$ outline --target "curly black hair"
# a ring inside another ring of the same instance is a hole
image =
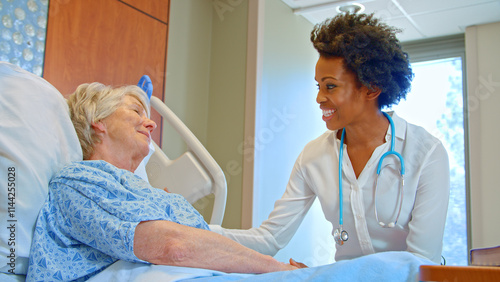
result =
[[[409,61],[408,54],[404,52],[395,34],[401,31],[383,23],[373,15],[345,13],[327,20],[315,26],[311,33],[311,42],[322,57],[340,57],[344,59],[345,67],[355,73],[360,83],[369,88],[377,87],[382,90],[378,98],[378,105],[379,109],[399,103],[401,99],[406,99],[406,94],[410,91],[413,74]]]

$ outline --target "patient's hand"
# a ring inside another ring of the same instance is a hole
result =
[[[290,258],[289,262],[291,263],[289,264],[298,268],[308,268],[308,266],[302,263],[298,262],[297,262],[291,258]]]
[[[270,272],[277,271],[284,271],[297,270],[299,267],[292,265],[292,264],[280,262],[281,263],[281,267],[279,269],[273,270]]]

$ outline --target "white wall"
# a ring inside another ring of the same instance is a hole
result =
[[[223,223],[224,227],[233,228],[241,228],[242,178],[243,156],[239,149],[243,141],[244,131],[246,75],[247,31],[248,19],[248,0],[220,0],[211,2],[213,11],[212,28],[212,41],[210,65],[210,94],[208,106],[209,110],[207,133],[207,148],[221,167],[225,174],[228,186],[228,193],[225,217]]]
[[[500,245],[500,226],[498,218],[500,214],[500,181],[498,180],[499,172],[500,148],[499,144],[500,136],[500,117],[498,109],[500,105],[500,22],[470,27],[466,28],[466,51],[469,115],[470,139],[471,218],[472,248],[490,247]]]
[[[171,0],[170,7],[167,56],[167,66],[165,92],[165,102],[191,130],[204,145],[207,140],[207,131],[208,109],[210,69],[210,57],[212,38],[212,7],[210,1],[201,0]],[[163,140],[162,149],[166,151],[170,158],[175,158],[185,151],[185,146],[180,138],[171,127],[165,125],[163,129]]]
[[[230,228],[241,228],[242,182],[242,155],[238,150],[243,141],[243,130],[245,106],[247,27],[248,0],[171,0],[170,9],[165,102],[193,132],[212,155],[226,175],[228,187],[227,203],[223,226]],[[171,128],[165,124],[162,148],[170,158],[175,158],[185,151],[185,145]],[[210,218],[211,201],[204,198],[194,205],[203,214],[206,220]]]
[[[206,146],[208,137],[207,133],[209,110],[208,103],[209,99],[211,44],[212,46],[212,21],[213,13],[211,2],[207,0],[172,0],[170,3],[169,28],[167,54],[167,65],[165,91],[165,103],[188,127],[199,140]],[[175,159],[186,151],[186,145],[172,127],[164,120],[163,129],[162,149],[170,159]],[[206,220],[210,220],[213,201],[205,198],[194,204],[194,205],[202,214]]]
[[[262,75],[261,88],[257,98],[255,123],[255,172],[254,183],[253,226],[257,226],[268,217],[274,206],[274,202],[280,198],[284,192],[294,163],[306,143],[317,137],[326,130],[316,98],[315,66],[318,56],[309,39],[313,25],[302,17],[292,13],[289,7],[279,0],[265,0],[264,12]],[[326,221],[317,201],[290,243],[275,256],[279,261],[287,261],[291,257],[312,266],[329,263],[333,260],[334,243],[331,235],[332,225]]]

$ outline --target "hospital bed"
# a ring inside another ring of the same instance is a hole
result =
[[[0,281],[23,281],[28,265],[30,245],[37,215],[47,196],[48,184],[52,176],[66,164],[82,159],[82,152],[73,126],[69,118],[67,105],[61,94],[48,82],[9,63],[0,62],[0,200],[0,223]],[[254,281],[302,281],[310,279],[327,279],[334,277],[348,281],[406,281],[415,281],[419,265],[432,263],[403,252],[387,252],[319,267],[258,275],[244,274],[230,274],[204,269],[164,266],[118,261],[91,279],[93,281],[190,281],[219,281],[249,280]],[[152,145],[151,154],[136,173],[147,179],[155,187],[161,188],[166,187],[172,192],[182,194],[192,203],[210,194],[214,194],[214,207],[210,220],[211,224],[221,224],[226,200],[226,183],[222,170],[198,140],[163,102],[153,96],[150,103],[185,140],[188,150],[176,160],[169,159],[156,144]]]

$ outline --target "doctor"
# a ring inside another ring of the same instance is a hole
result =
[[[231,230],[211,225],[211,229],[261,253],[272,255],[285,246],[293,236],[317,196],[326,219],[333,224],[332,233],[336,242],[336,261],[354,258],[383,251],[404,251],[440,263],[442,244],[449,194],[449,166],[447,153],[441,142],[420,127],[410,124],[392,112],[385,114],[382,109],[398,103],[409,92],[413,75],[407,56],[396,37],[397,30],[382,23],[372,15],[356,14],[341,14],[315,27],[311,34],[311,41],[319,54],[315,76],[318,87],[317,101],[323,113],[322,118],[329,130],[306,145],[297,159],[284,195],[277,202],[269,217],[260,227],[247,230]]]

